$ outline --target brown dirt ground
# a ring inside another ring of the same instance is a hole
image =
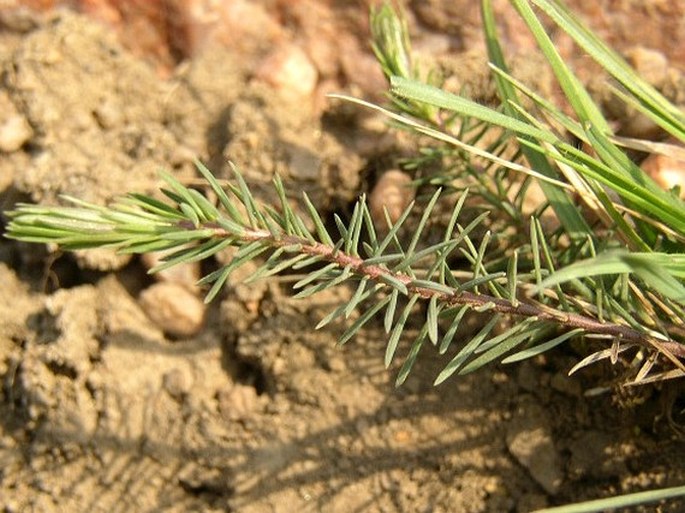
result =
[[[4,512],[108,511],[365,512],[524,512],[546,506],[685,482],[684,443],[664,419],[679,389],[587,396],[582,392],[598,384],[599,373],[567,378],[576,355],[570,350],[514,367],[490,369],[434,387],[430,385],[444,360],[427,354],[403,388],[392,386],[397,368],[383,369],[385,334],[374,324],[341,349],[335,343],[341,324],[315,331],[312,326],[351,293],[345,287],[308,300],[290,300],[288,277],[247,286],[231,281],[224,295],[206,310],[204,322],[192,336],[171,337],[167,326],[150,321],[138,297],[153,285],[142,261],[101,252],[70,255],[0,240],[0,504]],[[255,72],[269,47],[245,26],[241,41],[220,38],[188,53],[192,57],[169,65],[170,52],[145,52],[130,31],[112,30],[70,10],[38,14],[16,7],[0,15],[0,125],[10,118],[24,120],[28,130],[19,148],[0,154],[0,205],[4,211],[19,201],[54,203],[62,193],[101,203],[130,190],[153,192],[159,184],[156,171],[163,166],[189,182],[195,177],[191,160],[197,155],[222,177],[228,176],[227,158],[237,163],[258,193],[268,200],[272,175],[280,173],[290,191],[306,190],[325,213],[345,212],[359,193],[366,191],[394,155],[410,154],[416,144],[401,135],[388,134],[380,121],[349,106],[327,104],[321,94],[330,88],[379,97],[377,71],[358,75],[368,64],[365,2],[257,2],[267,40],[300,42],[316,66],[320,81],[306,101],[286,101]],[[429,1],[406,5],[419,52],[436,57],[441,68],[455,73],[449,85],[487,99],[489,86],[482,67],[476,10],[467,2]],[[682,102],[683,38],[672,39],[676,3],[595,2],[584,11],[620,50],[640,43],[664,52],[673,67],[663,88]],[[544,88],[549,86],[535,59],[520,58],[519,70]],[[513,47],[525,50],[528,43],[512,20],[504,29]],[[658,511],[683,511],[684,503],[668,503]],[[643,27],[639,35],[627,30],[631,21]],[[481,320],[474,317],[464,331],[477,328]]]

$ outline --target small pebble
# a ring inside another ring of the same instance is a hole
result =
[[[384,214],[384,206],[387,210],[390,218],[393,223],[397,221],[403,212],[413,200],[415,195],[415,190],[411,183],[411,178],[397,169],[384,172],[369,195],[369,206],[373,219],[378,227],[387,227]]]
[[[294,100],[311,97],[316,87],[318,80],[318,73],[314,65],[305,52],[299,47],[293,44],[286,44],[277,48],[262,61],[255,74],[256,78],[265,82],[274,87],[285,99]]]
[[[641,165],[642,169],[659,185],[665,189],[669,190],[676,186],[680,186],[680,194],[681,198],[685,198],[685,162],[670,156],[655,153],[646,158]]]
[[[21,148],[25,143],[31,139],[33,132],[27,120],[21,115],[16,114],[7,118],[0,126],[0,151],[7,153],[15,152]]]
[[[563,474],[559,458],[551,434],[551,430],[545,417],[546,413],[542,408],[533,402],[530,402],[519,410],[507,429],[506,440],[507,447],[510,452],[523,467],[527,469],[531,476],[548,494],[553,495],[558,492],[563,480]]]
[[[160,282],[152,285],[142,292],[139,299],[141,306],[149,318],[154,322],[168,335],[179,338],[192,336],[198,333],[202,327],[205,310],[205,306],[201,300],[181,284],[170,282]]]
[[[222,417],[227,420],[234,421],[242,420],[248,417],[259,408],[260,402],[255,388],[251,386],[239,384],[235,384],[227,388],[220,390],[217,394],[217,398],[219,410]]]
[[[171,397],[178,400],[188,393],[190,389],[190,381],[185,373],[180,369],[176,368],[164,374],[162,380],[163,387]]]
[[[107,99],[95,108],[94,115],[99,125],[105,129],[109,129],[121,124],[123,120],[123,115],[120,108],[111,99]]]
[[[668,71],[669,67],[667,58],[662,52],[641,46],[637,46],[632,48],[626,53],[629,64],[637,71],[638,75],[652,85],[658,87],[664,83],[668,75]]]

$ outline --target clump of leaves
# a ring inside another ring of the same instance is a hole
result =
[[[636,384],[683,376],[683,306],[685,302],[685,205],[676,191],[664,191],[627,156],[625,147],[678,154],[680,149],[644,141],[627,140],[613,135],[608,122],[576,76],[559,55],[533,8],[553,21],[605,69],[611,79],[610,87],[616,96],[644,114],[676,139],[685,140],[685,115],[645,81],[558,2],[551,0],[511,0],[531,31],[566,96],[573,117],[510,75],[498,39],[490,0],[482,0],[482,14],[491,67],[502,104],[493,109],[418,80],[416,70],[386,63],[412,61],[401,53],[408,45],[376,45],[390,83],[393,111],[352,98],[345,98],[384,113],[396,123],[436,141],[413,165],[420,165],[427,160],[438,161],[441,167],[427,182],[458,189],[466,185],[493,217],[499,217],[496,249],[484,251],[479,263],[485,276],[502,270],[527,299],[556,312],[590,318],[603,325],[615,324],[640,331],[643,343],[630,342],[623,336],[570,325],[565,328],[579,329],[586,338],[599,336],[599,349],[580,362],[572,371],[602,359],[619,360],[619,353],[627,364],[626,379]],[[526,193],[534,180],[547,200],[530,220],[521,213]],[[398,14],[387,4],[373,14],[379,19],[371,27],[390,27],[396,31],[406,30],[400,22],[391,22]],[[550,234],[543,231],[540,216],[550,209],[560,228]],[[493,127],[500,130],[494,143],[491,136],[485,149],[478,143]],[[432,106],[431,116],[417,114],[416,104]],[[529,349],[504,358],[505,363],[530,354]],[[397,35],[379,40],[403,40]],[[520,239],[524,230],[529,234],[526,242]],[[550,345],[535,346],[547,351]]]
[[[387,227],[379,234],[364,197],[358,201],[348,222],[335,215],[336,234],[330,231],[305,193],[302,199],[308,220],[295,212],[278,177],[273,184],[281,202],[268,206],[257,201],[237,169],[234,182],[224,188],[200,162],[196,165],[218,200],[217,204],[165,173],[167,203],[142,194],[132,194],[105,208],[66,197],[75,207],[18,206],[10,215],[7,237],[33,242],[56,243],[66,249],[110,246],[124,252],[170,251],[163,263],[152,272],[181,263],[206,259],[230,245],[239,248],[232,261],[199,280],[208,287],[207,302],[217,295],[234,269],[257,258],[264,261],[249,281],[294,269],[305,275],[293,286],[302,298],[338,285],[353,283],[356,289],[349,301],[333,310],[317,326],[360,312],[339,338],[344,344],[371,319],[381,318],[388,336],[384,363],[392,364],[409,320],[423,315],[421,326],[404,357],[396,382],[403,383],[423,348],[433,345],[440,354],[454,354],[434,381],[437,385],[454,374],[466,374],[493,362],[515,362],[538,355],[579,336],[601,344],[572,370],[600,360],[625,358],[633,383],[685,376],[685,314],[685,205],[677,196],[656,186],[625,154],[598,108],[559,56],[531,7],[531,2],[566,31],[617,80],[616,94],[655,120],[670,134],[685,140],[685,118],[557,3],[545,0],[512,0],[553,68],[575,114],[573,119],[509,75],[497,39],[489,0],[482,2],[490,58],[502,101],[501,109],[492,109],[418,81],[412,66],[405,26],[388,5],[372,13],[374,48],[390,81],[394,110],[346,98],[383,112],[391,119],[437,141],[433,151],[443,159],[488,161],[485,167],[466,166],[474,179],[468,190],[454,186],[450,166],[430,181],[439,185],[425,205],[410,205],[394,224],[386,214]],[[538,182],[561,227],[554,233],[546,233],[537,217],[524,220],[520,210],[528,182]],[[476,228],[500,211],[519,224],[516,237],[489,231],[475,239]],[[457,342],[460,323],[468,311],[490,312],[491,318],[471,340]],[[429,233],[428,222],[441,195],[450,194],[453,210],[439,237]],[[490,208],[462,227],[460,216],[470,193],[490,203]],[[504,127],[499,143],[482,150],[477,144],[484,127]],[[414,209],[420,211],[410,240],[403,240],[399,233]],[[593,149],[592,155],[566,140],[561,132],[569,133]],[[513,160],[497,153],[505,144],[520,148]],[[493,333],[501,317],[514,319],[503,333]],[[527,95],[536,108],[525,111],[518,96]],[[598,225],[587,221],[583,210],[600,220]],[[477,119],[475,135],[463,129]],[[527,226],[522,242],[520,226]],[[453,269],[454,260],[466,264]],[[523,172],[524,182],[513,174]],[[497,238],[497,250],[489,249]]]

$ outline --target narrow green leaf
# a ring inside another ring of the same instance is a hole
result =
[[[184,213],[188,220],[190,220],[196,228],[200,226],[200,219],[197,213],[193,207],[186,203],[181,203],[179,206],[182,212]]]
[[[339,275],[327,281],[314,285],[303,290],[296,294],[294,297],[298,299],[308,297],[323,290],[337,286],[347,280],[351,275],[351,268],[348,266],[341,271]]]
[[[264,245],[259,241],[255,241],[240,248],[233,258],[223,269],[228,270],[228,274],[245,263],[255,258],[262,253],[269,249],[269,247]],[[211,282],[218,278],[221,274],[222,270],[218,270],[204,277],[197,282],[198,285],[203,285]]]
[[[495,314],[486,324],[455,356],[439,374],[434,383],[435,386],[439,385],[455,373],[474,352],[492,330],[499,320],[500,316]]]
[[[427,289],[442,295],[448,296],[448,297],[452,296],[457,292],[453,288],[434,281],[418,279],[413,279],[408,285],[409,287],[416,288]],[[432,296],[436,298],[438,296]]]
[[[222,289],[232,270],[229,266],[225,266],[212,278],[213,284],[204,299],[204,303],[207,304],[211,302]]]
[[[485,253],[487,247],[491,238],[492,234],[489,229],[484,235],[481,241],[475,261],[473,267],[474,279],[479,278],[482,268],[484,273],[485,271],[483,264],[483,260]],[[479,293],[478,287],[478,283],[473,284],[474,292]]]
[[[410,258],[414,253],[416,247],[423,234],[427,222],[439,197],[440,197],[442,190],[440,187],[433,195],[425,207],[418,225],[415,229],[414,234],[407,249],[405,250],[406,258]]]
[[[538,240],[538,233],[535,227],[534,218],[531,218],[530,229],[530,241],[534,267],[534,274],[537,286],[540,301],[544,302],[545,300],[541,284],[542,284],[542,275],[540,257],[540,250]]]
[[[555,273],[555,268],[550,249],[548,244],[541,224],[538,218],[533,218],[532,221],[535,225],[535,229],[538,235],[537,240],[544,256],[547,268],[550,274]],[[561,287],[557,284],[556,289],[558,299],[563,310],[570,312],[571,308],[567,301],[564,293]]]
[[[183,203],[183,197],[178,195],[174,191],[170,191],[169,189],[162,188],[158,190],[172,201],[178,205],[179,203]]]
[[[437,302],[439,296],[432,296],[429,302],[427,313],[427,317],[426,324],[428,331],[428,335],[433,345],[437,344],[438,338],[438,316],[440,309]]]
[[[534,0],[535,5],[542,10],[567,33],[594,59],[629,91],[637,99],[642,111],[664,128],[675,136],[685,140],[685,117],[681,111],[664,97],[633,70],[627,64],[621,57],[597,36],[580,22],[578,18],[557,2]]]
[[[469,308],[466,304],[459,309],[452,322],[448,330],[443,337],[441,343],[439,347],[439,354],[444,354],[448,349],[451,344],[453,339],[456,334],[459,327],[462,319],[465,314]]]
[[[284,228],[285,220],[275,209],[268,205],[264,205],[265,216],[263,216],[265,223],[265,225],[271,236],[275,239],[279,239],[283,236],[284,232]]]
[[[191,230],[183,228],[179,228],[177,229],[171,229],[163,231],[160,231],[158,235],[160,239],[178,241],[178,242],[185,241],[189,242],[191,241],[212,238],[215,234],[213,229],[197,229]],[[88,234],[88,239],[92,239],[98,234]]]
[[[365,266],[385,264],[400,260],[404,258],[404,254],[394,253],[395,254],[381,255],[365,259],[363,265]]]
[[[645,283],[664,296],[682,305],[685,305],[685,286],[672,275],[668,271],[667,269],[657,264],[648,255],[630,254],[625,254],[622,258],[635,274],[642,279]]]
[[[584,329],[577,328],[554,338],[546,342],[523,350],[513,354],[503,359],[501,363],[508,364],[524,360],[544,353],[563,343],[567,340],[579,334],[583,333]]]
[[[248,218],[249,224],[252,229],[257,229],[258,225],[257,221],[258,211],[255,201],[242,175],[234,164],[229,163],[239,187],[239,197],[245,208]]]
[[[392,327],[393,322],[398,298],[399,296],[399,292],[397,289],[393,289],[390,295],[390,300],[384,316],[384,328],[386,333],[389,333]]]
[[[456,248],[465,235],[460,235],[458,238],[438,243],[414,253],[411,255],[406,255],[402,262],[393,268],[394,271],[403,271],[422,259],[431,256],[436,257],[437,263],[434,263],[435,267],[439,267],[439,261],[445,259],[454,248]]]
[[[308,258],[301,261],[297,263],[292,266],[293,270],[298,270],[315,264],[319,262],[324,258],[320,255],[314,255],[312,256],[308,256]]]
[[[339,255],[338,254],[344,243],[344,239],[342,237],[335,245],[332,250],[331,253],[331,258],[335,258]]]
[[[303,197],[306,209],[316,228],[319,239],[323,244],[330,246],[334,245],[333,241],[325,227],[325,226],[318,212],[311,201],[306,192],[303,192]]]
[[[522,332],[531,331],[531,328],[541,324],[535,317],[530,317],[518,322],[502,333],[491,338],[479,346],[474,352],[474,354],[479,354],[489,350],[493,347],[498,345],[502,342],[509,339]]]
[[[518,249],[515,249],[508,261],[507,276],[508,293],[508,298],[511,302],[513,307],[518,307],[519,303],[517,296],[517,288],[518,280],[517,282],[518,259]]]
[[[489,124],[503,127],[518,133],[525,134],[550,143],[554,143],[558,140],[549,132],[535,128],[528,124],[484,106],[476,102],[453,94],[433,86],[421,83],[415,80],[394,76],[391,79],[391,94],[460,113],[462,116],[481,120]]]
[[[346,253],[357,256],[359,255],[358,248],[361,231],[363,224],[363,211],[364,197],[361,198],[355,206],[349,228],[351,233],[348,241],[346,244]]]
[[[427,327],[425,324],[412,344],[409,354],[403,363],[396,378],[395,385],[397,387],[401,386],[406,380],[416,360],[426,338],[428,331]]]
[[[163,258],[163,262],[149,269],[148,273],[153,274],[182,263],[188,263],[205,260],[220,251],[234,243],[235,239],[212,239],[195,247],[185,248],[179,251],[167,255]]]
[[[384,238],[380,243],[378,247],[377,254],[380,255],[384,252],[389,243],[394,240],[400,227],[402,226],[411,212],[416,202],[412,201],[403,212],[399,219],[393,224],[389,223],[390,230]],[[387,209],[384,209],[384,213],[386,214],[386,219],[390,219],[387,213]]]
[[[309,257],[305,254],[298,254],[290,258],[282,261],[276,265],[270,265],[269,262],[259,268],[248,278],[243,282],[246,284],[252,283],[259,279],[263,279],[270,276],[280,273],[286,269],[290,268],[295,264]]]
[[[127,241],[125,246],[118,249],[123,254],[135,253],[138,254],[162,251],[176,247],[178,243],[171,241],[172,242],[150,237],[139,241]]]
[[[320,269],[313,271],[293,285],[293,289],[299,289],[309,284],[314,281],[321,279],[325,279],[328,277],[326,275],[339,266],[335,263],[330,263]]]
[[[323,318],[317,325],[315,329],[319,329],[330,323],[333,320],[343,315],[347,306],[346,304],[342,304]],[[373,294],[377,292],[380,287],[374,287],[373,289],[369,289],[364,292],[361,297],[361,301],[365,300]]]
[[[376,231],[372,217],[369,208],[368,203],[364,196],[364,200],[362,200],[362,212],[364,221],[364,225],[366,229],[368,236],[368,243],[371,248],[377,248],[378,244]],[[375,249],[371,250],[373,251],[369,251],[368,255],[371,256],[375,254]]]
[[[223,207],[224,207],[233,221],[243,225],[244,222],[243,217],[228,196],[225,191],[220,185],[214,176],[204,164],[198,160],[193,161],[197,169],[207,181],[218,198]]]
[[[133,206],[129,212],[118,210],[102,214],[102,218],[100,222],[117,224],[117,231],[146,232],[150,232],[159,228],[170,227],[179,221],[177,219],[161,219],[159,215],[147,213]]]
[[[231,234],[237,237],[242,237],[245,233],[245,228],[233,221],[227,218],[222,216],[217,219],[216,221],[219,226]]]
[[[84,238],[91,234],[96,235],[111,234],[115,232],[117,226],[113,223],[107,222],[94,222],[75,219],[71,219],[67,216],[52,216],[48,214],[34,214],[27,212],[14,218],[12,222],[12,230],[16,231],[18,227],[25,230],[33,228],[37,231],[33,232],[38,234],[38,230],[51,230],[69,235],[80,235]]]
[[[640,505],[655,502],[668,501],[666,500],[685,496],[685,486],[677,486],[679,487],[664,488],[621,495],[562,506],[540,509],[532,513],[599,513],[609,511],[626,511],[628,507]]]
[[[477,287],[480,285],[491,282],[498,279],[506,276],[506,272],[496,272],[482,276],[467,281],[459,285],[458,290],[459,293],[468,290],[473,289],[477,292]]]
[[[513,4],[526,23],[555,74],[570,104],[581,121],[588,121],[605,132],[609,133],[609,126],[597,107],[577,77],[572,73],[548,35],[545,29],[526,0],[513,0]]]
[[[336,214],[334,214],[334,221],[337,227],[340,234],[341,238],[344,242],[348,240],[348,229],[345,225],[341,218]]]
[[[402,333],[407,320],[410,314],[412,309],[419,298],[419,295],[412,295],[395,324],[387,344],[384,362],[387,369],[392,362]]]
[[[405,295],[409,294],[407,287],[404,282],[399,279],[393,275],[384,273],[379,275],[378,279],[393,288],[397,290],[401,293]]]
[[[469,190],[467,187],[460,195],[458,200],[454,207],[451,215],[450,220],[447,225],[444,234],[443,241],[446,242],[453,239],[452,235],[454,231],[457,221],[462,209],[465,202],[469,194]]]
[[[172,191],[165,191],[168,192],[172,192],[170,197],[179,204],[184,202],[188,204],[191,208],[197,212],[201,211],[200,207],[196,203],[194,197],[190,194],[189,189],[180,183],[174,176],[164,170],[160,171],[160,175],[165,182],[172,188]],[[163,189],[162,192],[165,192]]]
[[[306,226],[304,222],[301,217],[296,214],[295,213],[293,219],[295,228],[299,235],[301,237],[307,240],[312,244],[316,244],[317,242],[315,238]]]
[[[627,273],[634,273],[648,285],[661,294],[681,304],[685,304],[685,287],[673,274],[669,268],[668,261],[674,259],[670,255],[651,253],[631,253],[620,251],[606,252],[594,258],[580,261],[558,270],[538,285],[539,290],[574,279],[586,278],[592,276]],[[671,261],[671,265],[678,269],[680,262]]]
[[[136,193],[129,193],[125,199],[138,206],[148,212],[170,218],[179,219],[184,217],[174,208],[168,204],[148,196]]]
[[[349,318],[350,314],[352,313],[359,303],[368,283],[370,278],[367,276],[363,276],[354,294],[346,306],[344,312],[345,318]]]
[[[315,327],[316,331],[324,327],[337,318],[341,316],[344,312],[346,305],[344,304],[339,306],[335,309],[327,314]]]
[[[532,339],[538,336],[548,328],[544,326],[530,327],[522,332],[511,336],[502,342],[496,345],[476,358],[459,370],[458,375],[464,375],[475,371],[494,360],[496,360],[504,354],[527,340]]]
[[[323,281],[318,283],[311,285],[303,289],[293,296],[293,299],[303,299],[311,296],[334,286],[330,281]]]
[[[365,257],[369,257],[369,258],[376,254],[377,246],[377,245],[373,246],[367,242],[366,241],[362,241],[362,248],[365,254]]]
[[[341,336],[338,342],[338,345],[342,346],[355,334],[389,302],[390,298],[387,297],[379,301],[361,315]]]
[[[294,214],[287,200],[285,190],[279,175],[275,175],[273,179],[273,183],[279,199],[281,206],[282,215],[284,220],[284,224],[283,227],[286,233],[291,234],[297,234],[293,220]]]
[[[214,221],[219,215],[217,208],[208,201],[207,198],[198,191],[194,189],[188,189],[189,194],[192,196],[198,208],[198,214],[206,221]]]

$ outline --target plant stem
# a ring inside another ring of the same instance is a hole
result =
[[[679,359],[685,359],[685,345],[672,340],[659,339],[647,333],[622,324],[607,322],[601,322],[593,318],[579,314],[559,311],[538,303],[519,301],[515,304],[509,300],[485,294],[478,294],[466,291],[443,292],[417,284],[415,279],[404,273],[396,272],[379,265],[367,264],[362,257],[351,255],[333,247],[297,236],[284,234],[277,237],[266,230],[247,229],[239,238],[245,242],[259,241],[274,248],[297,245],[301,247],[301,253],[313,256],[320,256],[323,260],[337,264],[341,268],[348,268],[358,276],[365,276],[374,281],[383,281],[381,277],[388,277],[403,284],[406,288],[409,296],[416,295],[427,300],[437,296],[438,301],[451,306],[467,305],[471,307],[491,310],[499,313],[523,317],[530,317],[552,322],[570,329],[579,328],[589,333],[609,336],[627,343],[634,343],[651,349],[658,347]],[[237,237],[237,236],[214,223],[206,223],[201,227],[213,230],[215,238]],[[198,227],[188,225],[187,228],[194,230]]]

